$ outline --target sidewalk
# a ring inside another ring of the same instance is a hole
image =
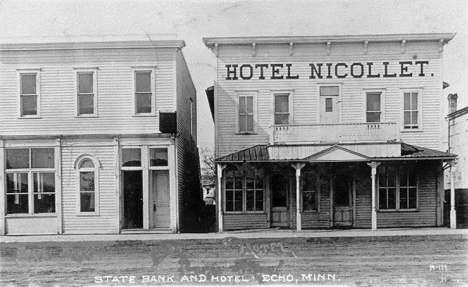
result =
[[[410,236],[457,236],[461,238],[468,239],[468,229],[452,229],[441,227],[439,228],[404,228],[380,229],[373,231],[368,229],[330,230],[305,230],[301,231],[287,230],[254,230],[236,231],[217,233],[197,233],[165,234],[151,233],[123,234],[75,235],[33,235],[11,236],[0,236],[0,243],[35,242],[71,242],[94,241],[126,241],[171,240],[211,240],[222,239],[227,237],[250,238],[326,238],[349,237],[387,237]]]

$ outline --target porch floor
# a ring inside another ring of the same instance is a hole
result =
[[[181,233],[177,234],[167,233],[155,233],[150,231],[145,233],[102,234],[84,235],[68,234],[70,235],[14,235],[0,236],[0,243],[17,242],[67,242],[90,241],[117,241],[136,240],[140,241],[155,240],[187,240],[192,239],[196,240],[211,239],[221,239],[233,236],[240,238],[324,238],[347,237],[371,237],[388,236],[392,237],[403,236],[437,236],[458,235],[464,238],[468,238],[468,229],[451,229],[444,227],[436,228],[402,228],[380,229],[373,231],[369,229],[346,229],[314,230],[305,230],[299,231],[278,229],[231,231],[219,233]]]

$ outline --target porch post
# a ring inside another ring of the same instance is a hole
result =
[[[301,211],[300,204],[300,182],[301,170],[305,165],[305,163],[296,163],[291,165],[294,169],[295,167],[296,173],[296,230],[299,231],[301,230],[301,216],[300,209]]]
[[[372,226],[372,230],[376,230],[377,228],[377,222],[376,203],[376,180],[377,168],[380,164],[380,162],[371,162],[367,164],[372,168],[371,172],[372,184],[372,209],[371,218]]]
[[[222,183],[223,171],[226,167],[226,165],[224,164],[217,164],[217,180],[218,178],[217,187],[217,200],[218,220],[218,232],[223,232],[223,214],[222,187]]]
[[[450,220],[450,228],[452,229],[456,229],[456,224],[457,226],[456,219],[455,200],[455,191],[454,178],[454,174],[456,170],[455,163],[455,161],[451,161],[450,164],[450,171],[449,169],[450,177],[450,183],[451,201]]]

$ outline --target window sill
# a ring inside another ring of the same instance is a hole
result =
[[[236,135],[257,135],[257,133],[253,132],[237,132]]]
[[[55,213],[49,213],[51,214],[46,213],[30,214],[22,213],[18,213],[16,214],[7,214],[6,213],[5,218],[52,218],[57,217],[57,214]]]
[[[43,117],[39,116],[19,116],[18,119],[40,119]]]
[[[414,212],[419,212],[419,210],[417,209],[400,209],[398,210],[380,210],[377,212],[382,213],[396,213],[403,212],[401,213]]]
[[[133,117],[156,117],[156,114],[134,114]]]
[[[76,216],[79,217],[97,217],[101,215],[98,213],[86,213],[82,212],[84,213],[77,213]]]
[[[98,118],[98,115],[76,115],[75,118]]]
[[[423,132],[423,130],[421,129],[400,129],[400,132],[403,133],[410,133],[414,132],[416,133]]]
[[[300,213],[305,214],[316,214],[321,213],[317,210],[306,210],[308,211],[303,211]]]

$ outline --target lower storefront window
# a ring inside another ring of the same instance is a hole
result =
[[[6,156],[7,159],[6,164],[7,198],[7,207],[6,205],[7,214],[28,214],[55,213],[56,198],[55,187],[55,179],[54,148],[19,148],[17,149],[6,149]]]
[[[251,175],[243,175],[236,171],[230,171],[226,173],[225,186],[225,207],[227,212],[256,212],[264,210],[264,200],[263,179],[258,171],[253,172]]]

